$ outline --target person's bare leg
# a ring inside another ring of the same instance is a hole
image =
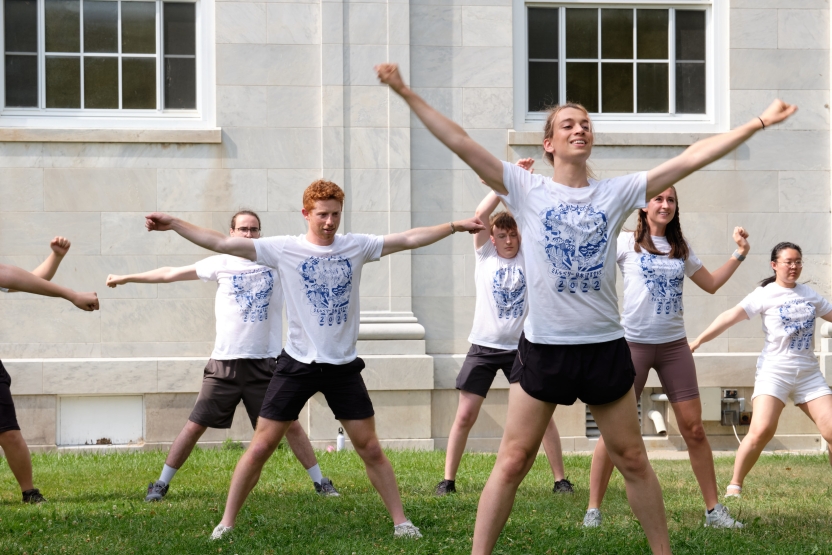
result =
[[[165,460],[165,464],[171,468],[178,469],[184,464],[192,452],[198,441],[208,428],[189,420],[180,432],[173,443]]]
[[[827,444],[827,449],[830,459],[830,464],[832,464],[832,395],[826,395],[805,403],[798,405],[815,423]]]
[[[401,499],[392,465],[383,452],[375,430],[374,416],[363,420],[340,420],[356,451],[364,463],[368,478],[381,497],[395,525],[402,524],[407,520],[403,510]]]
[[[702,410],[700,398],[671,403],[682,436],[687,446],[691,465],[694,474],[700,487],[707,510],[711,510],[718,502],[718,492],[712,451],[702,423]]]
[[[555,481],[559,481],[565,479],[565,470],[563,460],[562,448],[558,429],[553,418],[551,418],[543,437],[543,444],[546,455],[554,477]]]
[[[318,462],[310,441],[306,433],[298,421],[292,421],[285,435],[287,443],[295,456],[305,469],[309,469],[318,464]]]
[[[596,444],[591,461],[589,501],[588,509],[599,509],[601,505],[606,492],[613,472],[615,467],[607,452],[606,445],[602,436]]]
[[[454,422],[449,435],[445,461],[444,479],[455,480],[458,469],[467,441],[469,433],[477,419],[481,407],[484,401],[483,397],[469,392],[460,390],[459,403]]]
[[[760,395],[753,399],[753,416],[749,430],[739,446],[735,462],[733,474],[730,484],[742,487],[745,478],[757,461],[763,449],[775,434],[779,418],[785,405],[781,400],[769,395]]]
[[[629,504],[644,530],[653,553],[658,554],[670,554],[669,536],[661,488],[657,478],[648,460],[638,420],[636,398],[632,389],[617,400],[603,405],[591,405],[590,409],[602,436],[611,459],[624,478]]]
[[[33,489],[33,479],[31,457],[30,452],[24,438],[19,430],[10,430],[0,434],[0,446],[4,450],[5,457],[13,474],[21,487],[21,491],[27,491]]]
[[[236,465],[232,478],[221,524],[229,527],[234,526],[237,516],[247,497],[258,481],[263,467],[274,451],[291,424],[291,421],[276,421],[260,417],[257,424],[254,435],[248,448]]]
[[[524,392],[518,382],[510,385],[505,431],[499,449],[495,465],[483,490],[478,506],[473,541],[472,554],[491,554],[511,512],[518,487],[530,469],[534,461],[546,429],[551,419],[556,405],[537,400]]]

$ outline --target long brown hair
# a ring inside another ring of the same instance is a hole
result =
[[[647,213],[646,209],[638,209],[638,220],[634,234],[634,250],[640,253],[642,248],[651,254],[660,255],[669,255],[670,258],[676,258],[684,260],[688,257],[689,251],[687,243],[683,235],[680,222],[680,214],[678,196],[675,186],[671,186],[676,200],[676,208],[673,219],[666,226],[665,236],[670,246],[670,252],[666,253],[659,251],[653,243],[647,218]]]
[[[557,114],[564,109],[571,108],[576,109],[583,112],[590,121],[590,129],[592,129],[592,123],[587,109],[582,104],[571,102],[566,103],[549,107],[544,130],[544,140],[553,138],[555,129],[555,122]],[[554,154],[544,150],[544,156],[547,162],[554,167]],[[587,164],[586,172],[588,177],[595,179],[596,177],[590,166]]]

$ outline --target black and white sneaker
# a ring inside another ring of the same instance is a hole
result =
[[[436,486],[434,494],[437,496],[443,496],[452,493],[456,493],[455,485],[455,481],[451,480],[445,479]]]
[[[553,493],[566,494],[574,494],[573,484],[565,478],[562,480],[555,481],[553,489]]]
[[[23,503],[37,504],[41,503],[46,502],[46,500],[37,488],[32,489],[28,490],[22,492]]]
[[[334,485],[330,479],[326,477],[323,477],[321,483],[313,483],[315,488],[316,493],[322,496],[329,496],[336,497],[341,495],[334,486]]]
[[[157,481],[149,484],[145,501],[148,502],[161,501],[168,491],[169,485],[161,481]]]

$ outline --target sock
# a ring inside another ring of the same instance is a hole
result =
[[[318,464],[316,464],[308,469],[307,468],[307,472],[314,483],[321,484],[323,477],[322,472]]]
[[[178,469],[173,468],[165,464],[159,479],[159,481],[163,482],[165,485],[169,484],[172,479],[176,473]]]
[[[394,529],[396,527],[407,525],[413,525],[411,521],[409,519],[399,524],[394,525]]]
[[[710,514],[715,510],[715,506],[714,508],[709,509],[708,508],[707,513]]]

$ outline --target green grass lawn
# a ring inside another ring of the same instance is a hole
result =
[[[20,504],[19,489],[6,465],[0,466],[0,554],[36,553],[277,554],[469,553],[479,494],[494,463],[494,455],[466,454],[457,483],[458,494],[440,499],[432,496],[433,487],[442,477],[444,452],[390,452],[408,517],[424,532],[423,540],[393,540],[391,521],[366,476],[359,458],[352,452],[319,453],[321,467],[343,493],[341,498],[318,498],[307,476],[290,451],[281,448],[266,466],[261,480],[244,507],[231,538],[210,543],[209,534],[220,518],[231,474],[241,450],[197,450],[176,477],[163,503],[143,503],[146,483],[157,478],[164,459],[164,452],[99,455],[35,455],[35,482],[50,502],[37,507]],[[704,530],[702,498],[687,461],[654,461],[654,466],[662,483],[674,553],[832,553],[832,471],[826,456],[763,456],[746,482],[744,499],[729,502],[732,514],[748,524],[745,530]],[[540,457],[520,489],[512,516],[497,545],[496,553],[577,554],[602,553],[648,553],[646,541],[627,504],[620,475],[614,477],[604,507],[604,527],[585,531],[580,526],[588,498],[589,456],[568,456],[565,461],[569,478],[577,486],[575,496],[552,495],[552,479],[546,460]],[[722,486],[730,476],[733,459],[719,457],[716,471]]]

